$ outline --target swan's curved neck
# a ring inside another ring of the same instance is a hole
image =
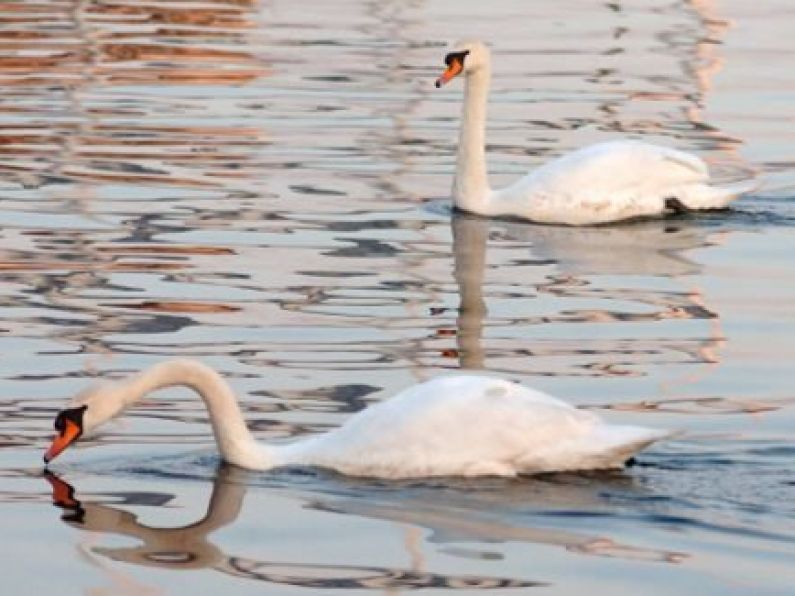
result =
[[[235,396],[230,387],[219,374],[212,369],[198,362],[189,360],[171,360],[153,366],[135,376],[123,385],[121,394],[124,408],[132,405],[150,392],[173,386],[186,386],[197,392],[205,402],[218,448],[223,458],[228,462],[248,467],[259,466],[264,468],[272,465],[270,450],[255,441],[246,425]]]
[[[485,129],[488,97],[490,82],[490,68],[487,62],[477,71],[467,75],[465,80],[464,97],[456,165],[456,170],[452,191],[454,204],[458,208],[466,211],[488,215],[489,190],[485,153]]]

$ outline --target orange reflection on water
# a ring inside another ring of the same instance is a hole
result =
[[[252,51],[251,32],[256,21],[257,3],[249,0],[219,0],[199,4],[187,2],[149,3],[101,2],[0,4],[0,115],[13,114],[12,124],[0,124],[0,175],[28,174],[22,181],[26,186],[39,186],[38,176],[53,176],[96,183],[118,182],[199,187],[232,186],[252,190],[240,181],[256,174],[260,169],[254,162],[255,150],[265,142],[261,128],[232,123],[228,107],[215,103],[212,90],[198,99],[190,94],[190,86],[217,87],[220,94],[235,86],[246,85],[268,74],[266,63]],[[187,90],[164,94],[164,88],[185,86]]]

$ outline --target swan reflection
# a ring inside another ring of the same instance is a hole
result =
[[[289,472],[254,477],[237,468],[225,466],[218,471],[206,514],[197,522],[178,528],[155,528],[142,523],[137,516],[117,506],[121,504],[163,506],[174,496],[154,493],[113,493],[114,504],[77,500],[71,486],[51,473],[46,476],[52,487],[53,503],[65,511],[62,519],[74,528],[114,536],[137,538],[142,544],[129,547],[90,546],[90,552],[112,560],[143,566],[171,569],[212,569],[228,575],[286,585],[321,588],[349,589],[488,588],[528,587],[545,584],[523,580],[470,575],[456,576],[424,571],[423,544],[437,544],[440,552],[459,558],[501,560],[498,544],[529,543],[562,548],[574,554],[672,564],[680,563],[689,556],[681,552],[625,543],[599,532],[604,517],[622,506],[613,504],[647,499],[647,493],[627,474],[554,474],[514,481],[503,479],[444,479],[421,483],[350,479],[331,474],[307,472],[298,476]],[[311,564],[257,560],[228,554],[208,538],[211,533],[234,523],[241,513],[248,482],[255,478],[272,490],[294,494],[298,480],[307,509],[397,523],[408,530],[406,546],[416,564],[408,568]],[[427,538],[418,538],[420,529],[429,533]],[[409,536],[413,533],[416,539],[411,546]]]
[[[228,575],[279,584],[304,587],[339,589],[416,589],[429,587],[452,589],[489,589],[543,585],[535,582],[468,575],[457,576],[390,567],[329,565],[254,560],[227,554],[208,538],[211,533],[233,523],[241,513],[246,492],[246,471],[224,465],[218,469],[206,514],[194,523],[174,528],[152,527],[139,521],[138,516],[119,507],[99,502],[76,499],[74,487],[48,471],[44,477],[51,484],[53,504],[64,510],[63,521],[78,529],[110,535],[131,537],[141,541],[141,545],[130,547],[113,547],[91,546],[91,552],[113,560],[143,566],[179,570],[212,569]],[[162,506],[162,495],[133,494],[125,493],[122,502],[133,505],[152,504],[152,495]]]
[[[699,273],[702,268],[700,264],[688,258],[684,252],[714,245],[721,232],[716,227],[687,218],[663,220],[645,220],[618,225],[575,228],[563,226],[550,226],[512,221],[496,221],[458,212],[453,214],[452,225],[456,271],[461,267],[483,269],[485,265],[486,240],[490,238],[528,243],[535,264],[554,264],[562,275],[646,275],[658,277],[674,277]],[[482,271],[479,278],[482,283]]]
[[[460,299],[457,320],[457,345],[461,369],[484,369],[485,355],[481,343],[484,319],[488,313],[483,293],[483,288],[486,265],[486,248],[490,223],[489,220],[468,214],[455,213],[452,220],[452,228],[454,263],[454,275],[458,288]]]
[[[589,519],[597,519],[611,514],[608,502],[613,500],[644,498],[648,495],[627,475],[621,472],[597,472],[593,473],[568,473],[540,475],[518,481],[506,479],[442,479],[439,484],[392,484],[386,491],[372,485],[346,497],[329,497],[314,501],[311,507],[333,512],[386,520],[426,529],[431,533],[426,541],[444,545],[444,551],[451,554],[461,552],[469,558],[501,558],[501,556],[474,548],[472,544],[529,543],[561,547],[568,551],[585,555],[678,564],[689,556],[685,553],[626,544],[587,528]],[[557,519],[564,528],[550,527],[551,519]],[[455,545],[465,543],[466,549]],[[444,491],[444,497],[440,499],[440,491]]]
[[[454,273],[459,295],[459,307],[456,322],[456,349],[450,353],[458,358],[461,368],[473,369],[484,368],[488,352],[482,341],[485,327],[500,328],[510,335],[509,327],[582,323],[656,322],[671,319],[710,320],[710,332],[705,339],[703,332],[693,338],[637,337],[627,340],[601,338],[568,340],[559,338],[534,342],[532,349],[509,338],[495,335],[490,341],[493,353],[504,359],[512,352],[514,358],[570,356],[589,359],[566,374],[618,375],[639,374],[628,366],[649,363],[650,356],[658,355],[660,363],[671,363],[670,351],[679,355],[674,362],[714,363],[718,361],[717,350],[723,343],[719,314],[709,307],[699,289],[668,289],[652,279],[672,279],[699,274],[701,265],[687,256],[689,251],[713,245],[720,240],[721,232],[706,222],[689,220],[643,221],[608,227],[574,228],[492,220],[456,212],[452,218]],[[577,309],[526,316],[489,317],[487,301],[522,299],[524,306],[543,295],[594,301],[594,307],[584,309],[580,300]],[[530,252],[527,259],[518,261],[515,257],[508,263],[522,279],[484,286],[487,266],[487,244],[494,241],[527,244]],[[643,308],[625,309],[618,304],[639,303]],[[510,367],[489,367],[504,372],[515,372]],[[617,305],[609,309],[599,308],[606,302]],[[555,374],[546,367],[538,373]],[[641,287],[633,277],[645,281]],[[592,344],[584,348],[583,340]],[[613,361],[620,354],[621,362]]]

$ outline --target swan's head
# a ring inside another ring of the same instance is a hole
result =
[[[447,68],[443,73],[436,81],[435,86],[439,88],[460,74],[467,76],[477,72],[489,66],[490,62],[490,53],[488,48],[483,42],[476,40],[462,40],[453,44],[444,59]]]
[[[83,435],[89,433],[106,421],[120,413],[124,406],[123,386],[119,384],[102,384],[87,389],[77,394],[71,401],[69,407],[59,412],[54,421],[54,427],[56,434],[51,445],[44,456],[44,462],[48,463]]]

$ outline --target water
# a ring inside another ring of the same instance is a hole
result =
[[[0,457],[4,592],[43,593],[57,583],[64,594],[215,594],[351,592],[393,594],[424,588],[515,593],[788,593],[792,590],[795,531],[791,358],[795,320],[792,130],[791,5],[783,0],[618,3],[562,2],[252,2],[8,2],[0,7],[0,269],[3,280]],[[46,478],[40,464],[56,409],[94,378],[118,377],[175,354],[200,358],[230,378],[258,438],[272,440],[321,431],[411,383],[460,368],[483,369],[528,383],[616,420],[684,430],[676,440],[653,447],[625,472],[461,481],[383,482],[350,479],[310,469],[254,474],[218,466],[201,403],[185,391],[166,391],[57,461]],[[434,90],[446,41],[475,34],[494,43],[495,73],[488,132],[491,181],[500,186],[551,156],[619,134],[667,144],[702,155],[720,180],[755,171],[763,185],[731,212],[579,230],[449,215],[447,203],[461,95],[460,83]]]

